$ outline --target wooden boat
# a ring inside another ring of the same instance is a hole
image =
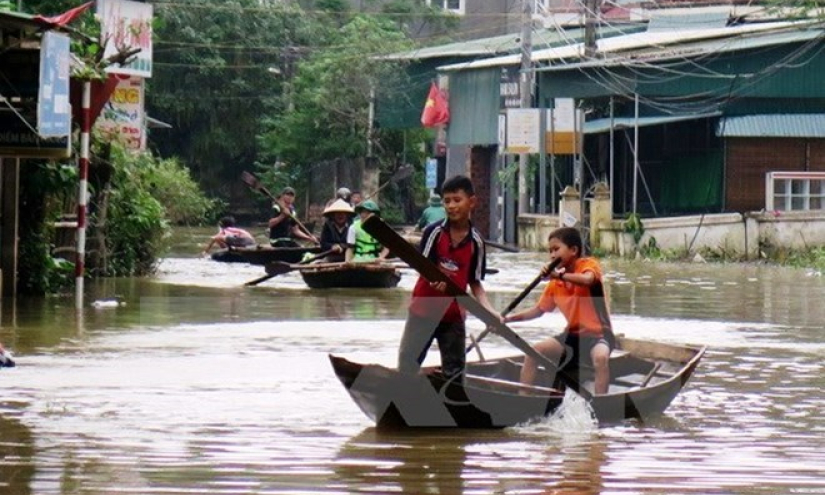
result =
[[[401,374],[396,370],[373,364],[365,365],[349,361],[341,357],[329,355],[334,371],[360,409],[381,428],[421,427],[500,428],[514,425],[550,415],[559,407],[566,392],[553,386],[551,373],[541,368],[536,386],[523,385],[518,382],[523,356],[496,359],[468,363],[463,383],[458,380],[448,380],[434,367],[423,369],[420,375]],[[592,397],[590,404],[599,422],[612,422],[635,418],[644,420],[662,413],[677,395],[691,376],[705,351],[705,347],[690,347],[619,338],[621,350],[612,352],[610,363],[611,375],[609,393]],[[569,368],[565,370],[592,393],[593,387],[593,369],[583,367]]]
[[[316,246],[312,247],[273,247],[262,245],[258,245],[246,248],[239,248],[225,249],[214,252],[211,256],[212,260],[222,262],[230,262],[247,263],[255,265],[265,265],[271,262],[280,261],[290,263],[299,263],[306,253],[316,254],[321,252],[321,248]]]
[[[300,274],[307,285],[311,288],[391,288],[397,286],[401,278],[401,273],[394,265],[378,263],[367,263],[342,262],[338,263],[319,263],[304,265],[299,268]]]

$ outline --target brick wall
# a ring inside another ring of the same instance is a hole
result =
[[[495,146],[476,146],[472,148],[470,155],[469,173],[474,185],[475,192],[477,199],[477,206],[473,214],[473,221],[474,225],[486,239],[490,237],[490,222],[491,214],[490,195],[491,185],[490,183],[491,171],[494,166],[495,152]]]

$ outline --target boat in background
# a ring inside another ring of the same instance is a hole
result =
[[[318,246],[308,247],[274,247],[263,245],[239,248],[223,249],[212,253],[211,258],[213,261],[245,263],[256,265],[266,265],[267,263],[276,262],[297,263],[301,261],[306,253],[315,254],[320,253],[322,249]]]
[[[499,428],[517,425],[552,414],[563,403],[565,391],[552,381],[555,374],[541,367],[536,385],[525,385],[518,382],[524,355],[468,363],[463,380],[445,378],[436,367],[423,368],[420,375],[403,374],[394,369],[374,364],[360,364],[330,354],[331,363],[337,376],[360,409],[381,428],[426,427]],[[613,351],[610,360],[611,379],[608,394],[594,396],[589,403],[599,421],[605,423],[634,419],[646,420],[662,414],[688,381],[707,348],[656,343],[619,337],[620,350]],[[593,368],[569,366],[564,371],[592,393],[593,389]]]
[[[302,265],[298,270],[302,278],[309,287],[318,289],[327,288],[392,288],[397,286],[401,278],[401,273],[395,265],[375,262],[341,262],[337,263],[317,263]]]

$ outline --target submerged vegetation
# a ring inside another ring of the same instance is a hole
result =
[[[216,202],[205,197],[187,169],[176,159],[160,159],[149,153],[134,153],[126,150],[116,143],[98,143],[94,144],[90,170],[86,265],[88,276],[113,276],[144,275],[152,272],[159,257],[164,253],[171,224],[199,223],[215,209]],[[73,163],[41,162],[27,165],[26,173],[21,175],[20,201],[21,229],[20,237],[19,288],[21,293],[38,294],[59,291],[74,281],[75,228],[56,228],[57,221],[71,221],[75,219],[77,188],[77,170]]]

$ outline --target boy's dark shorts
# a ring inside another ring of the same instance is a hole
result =
[[[562,345],[564,349],[560,363],[560,368],[572,363],[579,363],[592,364],[591,355],[591,350],[597,345],[601,343],[605,345],[612,351],[609,341],[603,337],[598,337],[584,336],[565,332],[555,337]]]

